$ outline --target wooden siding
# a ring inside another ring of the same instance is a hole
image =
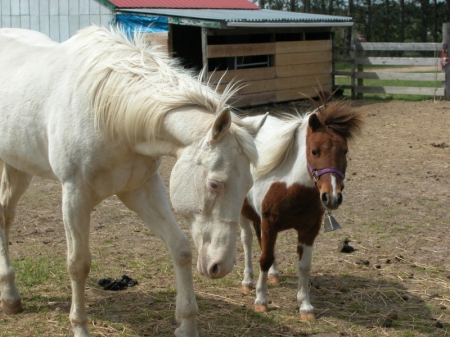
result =
[[[65,41],[73,35],[80,29],[93,24],[101,26],[109,27],[109,23],[113,16],[112,10],[94,0],[0,0],[0,27],[5,28],[24,28],[39,31],[49,36],[53,40],[59,42]]]
[[[270,79],[276,79],[276,67],[265,67],[263,68],[256,68],[235,70],[223,71],[209,72],[208,77],[210,78],[210,82],[214,84],[219,82],[224,83],[228,83],[233,80],[239,80],[248,82],[250,81]]]
[[[290,54],[294,53],[315,52],[332,52],[332,40],[317,40],[315,41],[296,41],[280,42],[276,42],[276,54]]]
[[[242,56],[261,55],[266,55],[275,54],[275,43],[258,43],[250,44],[245,44],[218,45],[207,45],[207,58],[228,57]]]
[[[305,98],[305,95],[313,97],[317,96],[317,91],[322,90],[332,92],[332,40],[317,40],[315,41],[300,41],[276,42],[276,52],[275,61],[277,81],[277,90],[276,101],[278,102],[301,99]]]
[[[207,58],[222,57],[231,57],[255,55],[272,55],[274,59],[272,67],[233,70],[225,71],[209,72],[211,84],[221,83],[218,90],[223,90],[228,82],[238,79],[244,87],[240,90],[239,95],[234,102],[235,107],[239,107],[301,99],[307,96],[316,97],[319,90],[332,91],[332,40],[318,40],[316,41],[296,41],[265,43],[224,45],[213,45],[207,46]]]

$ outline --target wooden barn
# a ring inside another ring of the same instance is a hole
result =
[[[247,0],[108,0],[114,7],[119,19],[123,15],[167,17],[168,27],[168,49],[177,57],[181,57],[186,66],[201,69],[206,67],[208,76],[212,76],[212,82],[222,78],[221,87],[234,78],[240,80],[247,86],[240,91],[239,99],[234,105],[239,107],[294,100],[304,98],[302,94],[316,96],[315,88],[321,86],[324,91],[332,91],[333,28],[353,26],[352,18],[346,17],[308,14],[282,11],[264,10]]]
[[[205,76],[211,76],[212,82],[222,79],[221,87],[233,79],[241,80],[246,86],[241,91],[235,106],[239,107],[301,99],[303,94],[315,96],[315,88],[321,86],[324,91],[332,91],[333,27],[352,26],[352,18],[346,17],[330,16],[268,10],[263,10],[248,0],[1,0],[0,5],[1,27],[13,27],[37,30],[60,42],[66,40],[78,30],[92,24],[108,27],[112,22],[131,25],[132,29],[138,29],[158,34],[148,34],[151,40],[163,44],[176,57],[180,57],[186,66],[206,70]]]

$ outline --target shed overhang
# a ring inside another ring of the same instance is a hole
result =
[[[255,28],[300,27],[348,27],[353,25],[352,18],[348,17],[301,13],[269,10],[230,10],[200,9],[152,9],[121,9],[120,12],[157,16],[164,16],[168,18],[169,23],[183,25],[191,25],[209,28],[228,29],[239,27]]]

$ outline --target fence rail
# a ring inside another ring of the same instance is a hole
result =
[[[334,63],[351,61],[351,71],[334,71],[332,76],[335,84],[335,76],[347,76],[351,77],[351,84],[340,86],[344,89],[351,89],[352,95],[352,99],[359,98],[363,98],[363,93],[398,94],[406,94],[440,96],[445,96],[446,90],[445,91],[446,74],[438,72],[442,47],[442,43],[354,43],[350,49],[350,59],[335,59]],[[426,87],[388,86],[364,86],[364,79],[377,80],[426,81],[442,82],[442,88]],[[417,71],[401,72],[393,70],[392,72],[377,71],[376,69],[365,70],[364,65],[384,65],[388,67],[396,66],[397,67],[407,66],[414,67],[424,66],[435,67],[434,72],[430,73],[426,73]],[[388,52],[434,52],[434,57],[398,57],[372,56],[374,52],[379,53],[383,51]]]

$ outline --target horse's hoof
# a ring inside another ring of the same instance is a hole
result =
[[[280,284],[280,279],[279,275],[269,275],[268,278],[268,283],[272,285],[276,285]]]
[[[315,314],[312,312],[300,312],[300,317],[301,321],[314,321],[315,319]]]
[[[2,300],[1,303],[1,307],[3,311],[6,315],[12,315],[17,314],[23,311],[21,303],[21,302],[20,298],[19,300],[13,302]]]
[[[242,292],[245,296],[246,295],[250,294],[253,288],[252,286],[246,285],[242,285]]]
[[[267,312],[269,311],[268,306],[267,304],[263,304],[255,303],[254,306],[254,312]]]

